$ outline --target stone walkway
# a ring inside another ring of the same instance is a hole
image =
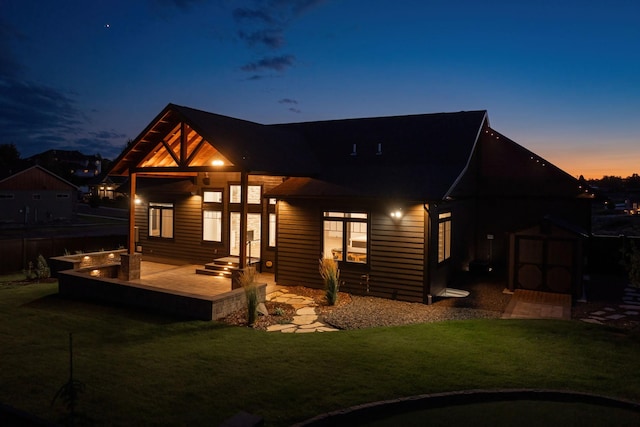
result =
[[[270,301],[278,302],[288,304],[294,307],[296,314],[293,318],[291,323],[272,325],[267,328],[267,332],[300,333],[323,332],[331,332],[339,330],[318,321],[318,315],[316,311],[317,305],[313,299],[291,293],[287,293],[286,290],[276,290],[267,294],[266,299]]]
[[[604,307],[600,310],[589,313],[588,317],[580,320],[590,323],[603,324],[611,320],[620,320],[622,319],[636,321],[640,321],[640,288],[636,288],[628,286],[624,289],[624,293],[621,304],[612,304]]]

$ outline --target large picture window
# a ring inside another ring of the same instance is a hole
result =
[[[323,249],[324,257],[352,263],[366,264],[368,256],[368,217],[367,213],[325,211],[324,213],[323,230]]]
[[[174,207],[173,203],[161,203],[149,202],[149,237],[169,238],[173,238],[174,226]]]
[[[438,231],[438,262],[443,262],[451,257],[451,212],[447,212],[439,214]]]

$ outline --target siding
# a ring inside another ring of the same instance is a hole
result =
[[[424,210],[421,204],[406,209],[403,218],[397,222],[393,222],[386,212],[373,208],[366,209],[369,213],[370,240],[369,255],[370,262],[368,266],[353,264],[341,263],[341,274],[342,290],[355,294],[397,299],[407,301],[424,302],[424,241],[425,236],[424,223]],[[278,249],[277,253],[278,269],[276,280],[280,285],[304,285],[322,289],[323,284],[318,272],[318,261],[321,255],[322,207],[316,202],[290,202],[280,201],[278,208]]]
[[[376,212],[372,215],[371,224],[371,233],[369,287],[369,294],[374,296],[397,299],[407,301],[423,302],[424,298],[425,255],[425,215],[423,205],[417,205],[406,209],[404,215],[398,222],[394,222],[386,212]],[[363,289],[354,289],[353,293],[360,293]]]
[[[278,205],[277,267],[276,281],[281,284],[288,285],[305,285],[316,288],[322,288],[323,284],[319,274],[318,263],[322,252],[321,243],[321,230],[322,224],[319,207],[314,205],[301,202],[290,203],[279,200]]]

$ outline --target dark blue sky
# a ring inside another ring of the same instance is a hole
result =
[[[541,0],[525,2],[494,0],[395,0],[0,0],[0,143],[15,143],[23,157],[51,148],[72,149],[113,159],[169,102],[263,123],[268,123],[488,109],[491,126],[575,176],[629,175],[640,171],[640,121],[636,116],[640,101],[640,3],[634,0]]]

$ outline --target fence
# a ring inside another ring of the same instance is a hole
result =
[[[634,244],[640,248],[640,236],[619,236],[593,235],[588,241],[588,271],[592,273],[601,274],[625,275],[626,271],[621,262],[624,249],[629,247],[630,244]]]
[[[54,256],[60,256],[66,253],[89,252],[95,252],[104,249],[114,249],[127,246],[127,234],[114,234],[112,235],[90,236],[77,236],[61,237],[57,236],[47,237],[29,237],[0,240],[0,275],[27,269],[30,261],[34,263],[40,254],[48,259]]]

